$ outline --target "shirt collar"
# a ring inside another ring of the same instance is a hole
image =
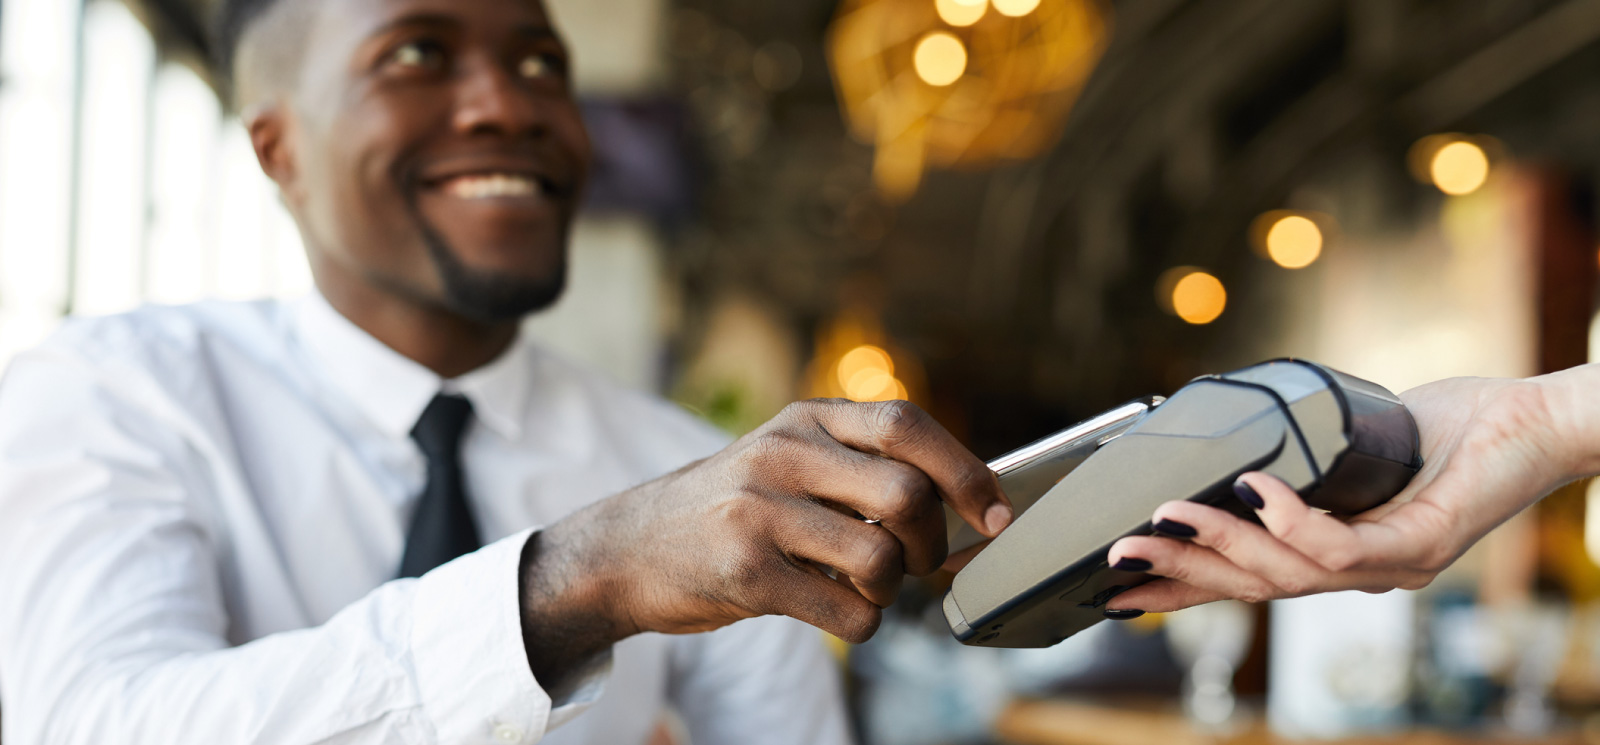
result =
[[[531,386],[532,357],[523,334],[493,362],[454,379],[444,380],[423,366],[393,350],[343,316],[317,292],[299,302],[294,315],[295,329],[316,365],[338,390],[385,433],[397,438],[407,437],[431,399],[440,392],[464,394],[473,404],[475,414],[481,422],[507,439],[519,439],[522,433],[522,418]]]

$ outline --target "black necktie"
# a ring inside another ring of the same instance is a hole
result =
[[[426,484],[411,522],[399,573],[399,577],[417,577],[442,564],[477,549],[481,546],[464,490],[460,457],[461,440],[472,414],[472,405],[465,397],[440,394],[435,396],[423,412],[411,433],[427,460]]]

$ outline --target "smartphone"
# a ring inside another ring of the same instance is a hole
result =
[[[1002,489],[1011,502],[1016,518],[1020,516],[1060,481],[1081,464],[1100,447],[1124,433],[1163,401],[1162,397],[1151,397],[1127,403],[999,457],[987,464],[997,474]],[[950,553],[961,551],[988,539],[957,516],[947,505],[946,510],[947,539]]]

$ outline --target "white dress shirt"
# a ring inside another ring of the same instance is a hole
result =
[[[315,296],[294,302],[208,303],[69,322],[50,342],[15,359],[0,386],[0,689],[5,745],[84,743],[642,743],[669,702],[684,718],[695,744],[848,742],[838,682],[816,630],[787,618],[762,618],[695,636],[640,635],[623,641],[571,692],[553,702],[525,662],[516,585],[519,555],[531,529],[720,449],[725,438],[665,402],[616,387],[523,341],[486,367],[448,382],[379,343]],[[428,402],[441,390],[466,395],[476,410],[462,447],[468,493],[485,547],[415,579],[395,580],[410,515],[425,481],[425,461],[408,434]]]

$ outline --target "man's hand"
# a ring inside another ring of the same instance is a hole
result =
[[[942,501],[986,536],[993,536],[1010,523],[1013,514],[994,474],[924,412],[908,402],[863,403],[819,399],[795,404],[770,422],[713,457],[587,508],[535,536],[524,553],[524,628],[534,673],[557,676],[624,637],[643,632],[688,633],[713,629],[761,615],[788,615],[855,643],[871,638],[905,575],[924,576],[939,568],[947,553]]]
[[[1309,507],[1284,483],[1263,474],[1246,474],[1235,489],[1255,508],[1264,528],[1208,506],[1183,501],[1167,503],[1155,511],[1153,521],[1179,524],[1170,534],[1196,533],[1191,540],[1134,536],[1114,543],[1109,561],[1146,560],[1161,579],[1124,593],[1108,605],[1117,610],[1171,611],[1223,598],[1260,601],[1344,590],[1382,591],[1422,588],[1488,532],[1563,483],[1595,470],[1595,455],[1600,452],[1600,368],[1592,366],[1532,380],[1452,379],[1420,387],[1401,396],[1418,424],[1426,466],[1396,499],[1346,522]]]

